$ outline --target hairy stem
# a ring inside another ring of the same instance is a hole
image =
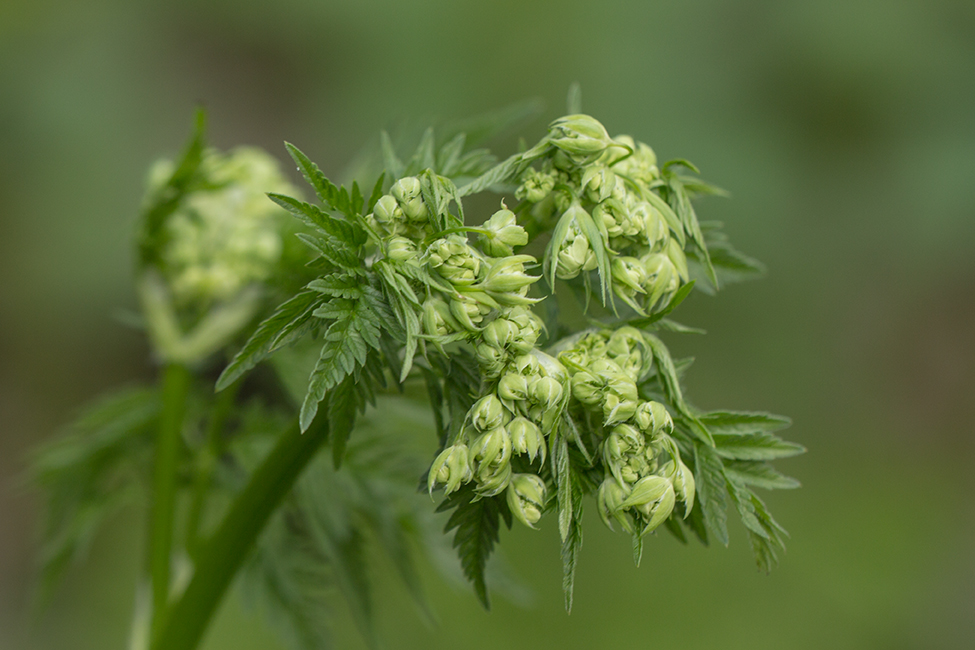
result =
[[[226,423],[232,411],[241,382],[237,381],[217,395],[207,427],[205,444],[199,455],[192,491],[192,499],[187,521],[186,548],[191,557],[195,557],[200,539],[199,531],[212,475],[221,451],[221,437]]]
[[[155,457],[155,469],[148,541],[148,567],[151,583],[153,629],[157,625],[166,608],[170,584],[170,564],[176,495],[176,479],[181,433],[185,412],[187,396],[192,379],[190,371],[183,365],[171,362],[164,368],[162,392],[163,405]]]
[[[328,435],[327,414],[321,411],[312,426],[302,435],[296,421],[283,432],[273,449],[253,474],[244,489],[236,498],[215,533],[199,547],[196,558],[196,570],[187,588],[166,614],[162,626],[153,638],[152,650],[192,650],[197,647],[211,618],[229,585],[270,517]]]

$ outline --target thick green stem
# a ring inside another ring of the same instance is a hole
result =
[[[170,563],[176,495],[176,479],[181,433],[185,412],[187,395],[193,377],[186,367],[177,363],[170,363],[164,368],[162,393],[163,405],[155,457],[155,470],[148,542],[148,567],[152,588],[152,618],[154,629],[166,608],[170,583]]]
[[[221,451],[221,438],[226,422],[232,411],[241,382],[237,381],[217,395],[207,427],[205,443],[199,454],[194,481],[192,499],[187,521],[186,540],[186,547],[191,557],[195,557],[198,546],[200,526],[212,475]]]
[[[151,643],[153,650],[192,650],[197,647],[211,618],[229,585],[270,517],[328,435],[327,417],[320,413],[314,424],[302,435],[296,421],[283,432],[275,446],[251,477],[244,489],[237,497],[215,533],[199,547],[196,559],[196,570],[187,588],[166,614],[163,624]]]

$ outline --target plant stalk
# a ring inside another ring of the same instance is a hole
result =
[[[161,619],[167,605],[171,578],[170,567],[176,497],[176,484],[181,432],[185,413],[187,396],[192,379],[191,373],[183,364],[169,363],[164,367],[162,393],[163,402],[155,456],[155,468],[148,543],[148,567],[151,584],[153,630]]]
[[[321,411],[312,426],[302,435],[297,420],[283,432],[272,450],[253,474],[244,489],[236,498],[214,534],[199,546],[196,558],[196,568],[192,578],[184,592],[167,612],[151,646],[152,650],[194,650],[198,645],[210,620],[232,580],[270,517],[328,435],[327,414]]]

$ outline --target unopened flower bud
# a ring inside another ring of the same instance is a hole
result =
[[[420,197],[422,188],[419,179],[415,177],[404,177],[394,183],[390,191],[391,195],[397,199],[400,203],[406,203],[416,198]]]
[[[375,219],[379,224],[384,225],[403,220],[404,216],[396,199],[391,195],[384,195],[378,200],[373,209],[373,214]]]
[[[605,383],[603,379],[597,377],[586,371],[579,371],[574,374],[571,379],[571,383],[572,393],[576,400],[588,406],[594,406],[598,404],[602,401],[602,394]]]
[[[479,326],[483,319],[492,310],[489,306],[469,295],[462,293],[452,298],[450,302],[450,312],[465,329],[473,331],[478,330]]]
[[[516,198],[525,200],[532,203],[537,203],[543,200],[553,189],[555,185],[556,179],[554,174],[550,172],[540,172],[532,168],[528,168],[522,178],[522,181],[515,194]]]
[[[693,507],[695,497],[696,485],[694,475],[686,465],[680,460],[677,461],[671,460],[661,468],[660,475],[671,479],[677,496],[685,503],[685,513],[690,513]]]
[[[539,360],[534,354],[522,354],[514,359],[514,368],[518,373],[529,377],[533,377],[539,374],[541,369]]]
[[[532,529],[540,518],[545,503],[546,489],[544,482],[541,478],[533,474],[512,474],[508,488],[507,499],[510,510],[517,519]]]
[[[546,448],[544,437],[537,425],[526,418],[520,416],[513,419],[506,428],[512,441],[513,452],[520,454],[527,454],[532,462],[539,454],[544,463]]]
[[[514,323],[504,318],[498,318],[487,324],[482,331],[482,338],[485,343],[499,349],[504,349],[513,342],[518,334],[518,328]]]
[[[393,261],[402,263],[418,259],[418,252],[416,246],[413,241],[404,237],[395,236],[386,241],[386,257]]]
[[[498,426],[477,437],[471,448],[473,458],[478,462],[478,474],[479,478],[487,472],[493,471],[492,469],[508,463],[512,450],[510,437],[504,426]]]
[[[672,238],[668,243],[665,249],[668,258],[673,264],[680,278],[685,282],[689,281],[689,276],[686,256],[678,241]]]
[[[482,431],[487,431],[502,426],[504,423],[506,414],[502,404],[495,395],[491,394],[483,397],[474,404],[471,408],[470,415],[471,421],[478,430]]]
[[[634,420],[641,430],[655,438],[662,433],[669,434],[673,433],[674,424],[670,414],[662,403],[654,401],[640,403],[634,416]]]
[[[587,198],[594,203],[599,203],[608,199],[613,196],[618,181],[615,174],[607,167],[595,164],[588,167],[583,175],[581,183],[581,188],[586,194]]]
[[[503,465],[487,467],[477,474],[477,486],[475,490],[477,494],[483,497],[490,497],[499,494],[508,487],[512,474],[512,469],[510,463],[505,462]]]
[[[482,373],[488,378],[494,378],[499,376],[505,369],[509,356],[504,350],[487,344],[482,342],[475,346],[474,356],[478,362]]]
[[[473,474],[469,462],[469,451],[467,446],[463,444],[457,444],[443,450],[438,456],[430,468],[428,476],[428,489],[430,493],[438,483],[445,485],[445,494],[449,495],[460,487],[461,483],[466,483],[472,480]]]
[[[597,155],[602,152],[613,143],[602,124],[588,115],[577,114],[563,117],[552,122],[549,127],[550,142],[563,151],[573,156],[587,157]]]
[[[643,532],[645,534],[653,530],[669,517],[675,504],[675,494],[673,486],[669,480],[661,476],[651,475],[640,479],[634,486],[628,497],[623,502],[622,507],[635,509],[644,515],[646,522]]]
[[[631,290],[631,292],[644,293],[643,285],[647,282],[647,275],[644,267],[640,260],[632,257],[618,257],[613,260],[612,267],[612,275],[614,282],[621,284]]]
[[[559,404],[563,393],[562,385],[556,380],[550,377],[540,377],[530,384],[529,390],[533,401],[541,406],[545,409],[551,409]]]
[[[407,220],[416,223],[422,223],[427,221],[429,217],[429,213],[425,204],[422,198],[419,196],[408,201],[401,203],[401,208]]]
[[[512,254],[514,246],[522,246],[528,243],[528,233],[516,223],[516,215],[508,209],[503,208],[492,215],[481,227],[487,234],[481,233],[479,237],[482,247],[487,254],[496,257],[504,257]]]
[[[527,399],[528,395],[528,383],[527,378],[523,375],[515,373],[507,373],[501,377],[498,386],[498,395],[502,400],[519,401]]]
[[[627,496],[626,490],[613,478],[607,477],[600,486],[597,496],[597,506],[601,519],[607,527],[613,530],[612,520],[616,520],[623,527],[626,532],[633,533],[632,525],[628,518],[622,510],[622,505]]]
[[[540,276],[531,276],[525,273],[524,266],[526,262],[535,262],[535,257],[524,255],[499,258],[491,264],[484,280],[479,284],[479,288],[494,293],[502,293],[517,292],[538,280]]]
[[[461,326],[454,318],[447,303],[445,303],[441,298],[431,297],[424,302],[421,320],[424,334],[431,336],[447,336],[460,330]]]

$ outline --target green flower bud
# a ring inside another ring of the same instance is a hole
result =
[[[642,334],[633,327],[622,327],[614,332],[610,337],[607,343],[606,353],[617,363],[625,374],[632,377],[639,377],[652,361],[652,354]]]
[[[661,468],[660,475],[669,478],[672,482],[676,495],[685,503],[685,516],[690,513],[693,507],[696,487],[694,475],[682,461],[677,460],[676,464],[673,459]]]
[[[668,243],[665,249],[668,258],[673,264],[680,278],[686,283],[689,279],[688,266],[686,256],[682,248],[676,240],[671,239]]]
[[[492,215],[490,219],[480,227],[489,234],[480,233],[479,240],[483,249],[489,255],[496,257],[504,257],[512,254],[514,246],[525,246],[528,242],[528,234],[521,226],[517,225],[515,214],[504,207]]]
[[[666,254],[658,253],[642,257],[648,276],[647,288],[648,298],[647,303],[648,309],[652,309],[662,297],[676,291],[679,287],[679,274],[673,263]]]
[[[502,400],[517,401],[521,401],[527,399],[528,395],[528,379],[523,375],[515,373],[507,373],[501,377],[498,387],[498,395]]]
[[[499,426],[486,432],[476,439],[471,448],[474,458],[478,464],[477,474],[479,479],[488,476],[498,468],[508,463],[512,452],[511,439],[504,426]]]
[[[491,312],[491,307],[471,296],[472,295],[462,293],[453,297],[450,302],[450,312],[463,327],[468,330],[475,331],[479,329],[479,325],[485,316]]]
[[[391,194],[399,203],[403,204],[421,196],[422,187],[418,178],[414,177],[404,177],[394,183],[390,191]]]
[[[641,261],[636,258],[630,257],[618,257],[613,260],[612,267],[612,275],[614,282],[627,288],[632,292],[644,293],[643,285],[647,282],[647,276],[646,271]]]
[[[608,378],[604,397],[603,408],[604,421],[606,425],[610,425],[628,420],[636,411],[638,404],[638,393],[635,381],[621,373]]]
[[[471,421],[475,427],[481,431],[485,431],[497,428],[503,426],[507,418],[507,415],[500,401],[495,395],[491,394],[483,397],[479,400],[471,407],[470,416]]]
[[[533,529],[540,518],[545,503],[546,493],[546,488],[542,479],[535,474],[513,474],[511,478],[507,493],[507,499],[510,510],[518,520]]]
[[[391,223],[405,220],[405,216],[396,199],[391,195],[384,195],[378,200],[373,209],[373,214],[375,219],[379,224],[384,226]]]
[[[424,334],[431,336],[447,336],[460,330],[461,326],[452,315],[449,305],[440,298],[432,297],[424,301],[421,320]]]
[[[518,327],[518,334],[510,344],[510,348],[514,351],[521,354],[527,353],[534,349],[543,327],[541,320],[529,310],[519,305],[508,309],[504,316]]]
[[[563,391],[562,385],[555,379],[550,377],[540,377],[530,384],[529,389],[530,395],[533,401],[547,410],[557,407],[562,399]]]
[[[536,456],[540,456],[543,463],[546,455],[546,446],[544,437],[537,425],[526,418],[520,416],[513,419],[506,428],[512,441],[513,452],[519,454],[527,454],[532,462]]]
[[[630,204],[629,209],[635,220],[641,221],[643,234],[652,250],[659,250],[669,240],[669,226],[661,213],[650,203],[642,200],[635,200]]]
[[[588,115],[577,114],[563,117],[552,122],[549,127],[550,142],[561,150],[572,156],[589,157],[600,154],[613,143],[602,124]]]
[[[445,485],[445,494],[449,495],[459,488],[461,484],[470,482],[474,476],[469,463],[469,451],[467,446],[463,444],[457,444],[443,450],[438,456],[429,470],[428,479],[428,490],[432,495],[432,491],[438,483]]]
[[[385,243],[386,257],[393,261],[403,263],[410,262],[418,259],[419,255],[415,243],[409,239],[398,236],[394,236]]]
[[[522,354],[514,359],[514,369],[520,374],[529,377],[533,377],[539,375],[541,371],[540,363],[537,357],[532,354]]]
[[[628,497],[623,502],[622,507],[636,509],[645,517],[646,523],[642,532],[645,534],[653,530],[670,516],[676,501],[674,487],[668,479],[658,476],[648,476],[639,480],[634,486]]]
[[[499,317],[486,325],[482,331],[482,340],[489,345],[500,349],[504,349],[512,343],[519,333],[517,325],[505,318]]]
[[[541,201],[552,192],[556,183],[556,175],[550,172],[540,172],[532,168],[528,168],[522,178],[522,181],[515,194],[516,198],[533,203],[537,203]]]
[[[605,384],[604,380],[586,371],[579,371],[574,374],[571,379],[571,385],[572,393],[576,400],[588,406],[595,406],[601,403],[603,396],[603,391]]]
[[[408,221],[416,223],[423,223],[428,221],[429,215],[426,205],[421,197],[417,197],[408,201],[401,203],[401,208],[404,215]]]
[[[524,264],[528,262],[535,263],[535,257],[524,255],[499,258],[491,263],[485,278],[478,286],[482,289],[489,292],[501,294],[520,291],[539,279],[539,276],[529,276],[524,271]]]
[[[615,142],[631,149],[634,153],[630,156],[613,165],[614,169],[643,184],[648,185],[659,177],[659,170],[656,165],[657,160],[654,152],[649,146],[643,143],[637,143],[629,136],[624,135],[613,138]],[[614,158],[619,159],[620,155]]]
[[[480,260],[463,236],[454,234],[436,241],[430,246],[425,255],[425,260],[446,280],[457,287],[466,287],[472,285],[477,279],[480,268]]]
[[[582,177],[581,184],[581,189],[589,200],[594,203],[599,203],[611,198],[614,194],[618,181],[616,175],[607,167],[595,164],[588,167]]]
[[[627,496],[627,491],[615,479],[607,477],[600,486],[597,496],[597,506],[601,519],[607,527],[613,530],[612,520],[616,520],[627,533],[634,533],[632,524],[622,509],[622,505]]]
[[[499,494],[506,489],[509,484],[512,474],[512,469],[510,463],[506,463],[496,467],[492,466],[477,476],[477,486],[474,491],[481,497],[490,497]]]
[[[480,366],[481,372],[488,378],[494,378],[499,376],[504,370],[508,361],[509,357],[508,353],[503,349],[482,342],[475,346],[474,355]]]

